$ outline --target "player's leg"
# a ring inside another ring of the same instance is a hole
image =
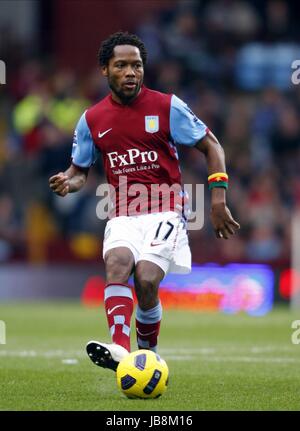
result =
[[[128,280],[133,269],[135,262],[134,257],[129,248],[123,247],[118,247],[107,251],[105,257],[106,279],[106,285],[104,293],[104,297],[105,309],[109,328],[112,339],[113,342],[122,346],[127,350],[130,351],[130,323],[133,310],[133,297],[131,289],[128,284]]]
[[[117,247],[107,251],[105,255],[106,281],[107,282],[104,293],[105,309],[109,328],[113,344],[111,344],[95,341],[90,341],[87,346],[87,352],[92,361],[97,365],[107,368],[113,369],[115,371],[119,362],[130,350],[130,323],[133,310],[133,298],[131,289],[128,285],[128,280],[134,266],[135,261],[132,253],[128,247]]]
[[[136,266],[135,273],[135,290],[138,301],[138,304],[136,308],[136,330],[138,347],[141,349],[149,349],[156,352],[162,314],[162,309],[158,294],[159,285],[165,274],[164,270],[155,263],[147,260],[139,260]]]
[[[158,293],[159,284],[172,267],[178,248],[178,241],[183,225],[181,218],[176,212],[168,212],[164,213],[149,214],[144,216],[143,225],[144,229],[143,244],[136,264],[135,275],[135,288],[138,299],[138,306],[136,312],[136,322],[137,340],[139,348],[147,348],[156,351],[162,313],[162,308],[159,300]]]

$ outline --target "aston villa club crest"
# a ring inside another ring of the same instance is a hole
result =
[[[159,131],[159,116],[145,116],[145,128],[146,132],[151,133],[155,133]]]

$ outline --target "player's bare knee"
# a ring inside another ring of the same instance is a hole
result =
[[[142,310],[146,310],[155,307],[159,301],[158,296],[158,288],[159,284],[156,278],[153,277],[153,273],[149,278],[143,274],[136,274],[135,279],[135,290],[139,305]]]
[[[130,252],[124,252],[113,249],[107,252],[105,257],[106,277],[108,283],[127,283],[128,280],[133,268],[134,264],[134,258]]]
[[[146,310],[150,309],[154,307],[158,304],[159,300],[158,295],[158,288],[150,284],[143,283],[143,284],[135,286],[135,290],[139,306],[142,310]]]
[[[139,261],[136,267],[135,274],[135,288],[136,294],[140,308],[144,310],[147,310],[156,306],[159,300],[158,296],[158,292],[159,284],[163,278],[164,274],[160,267],[153,263],[148,261]]]
[[[144,285],[147,286],[150,284],[154,287],[158,288],[159,284],[165,275],[162,269],[154,263],[146,261],[139,261],[137,264],[135,272],[135,282],[140,285]]]

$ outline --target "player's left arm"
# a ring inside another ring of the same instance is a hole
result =
[[[223,238],[227,239],[237,231],[240,227],[239,223],[233,218],[229,209],[226,204],[226,188],[222,187],[214,187],[211,191],[211,209],[210,218],[217,238]],[[206,135],[194,146],[203,153],[206,158],[208,171],[208,175],[211,175],[215,173],[226,173],[225,155],[222,147],[212,132],[208,131]]]
[[[186,103],[181,100],[177,96],[173,95],[171,99],[170,120],[170,135],[174,142],[191,147],[195,147],[203,153],[206,158],[208,171],[209,175],[220,173],[227,175],[226,171],[224,151],[217,139],[207,127],[193,112]],[[211,194],[211,221],[217,237],[228,239],[240,226],[233,218],[226,204],[226,184],[219,183],[217,187],[212,187]]]

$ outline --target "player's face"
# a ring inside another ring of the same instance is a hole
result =
[[[143,82],[144,72],[143,63],[141,58],[139,49],[137,47],[130,45],[119,45],[114,48],[114,55],[110,60],[108,66],[104,66],[102,70],[104,75],[108,78],[108,82],[112,92],[112,96],[117,102],[125,104],[134,99],[138,94]]]

